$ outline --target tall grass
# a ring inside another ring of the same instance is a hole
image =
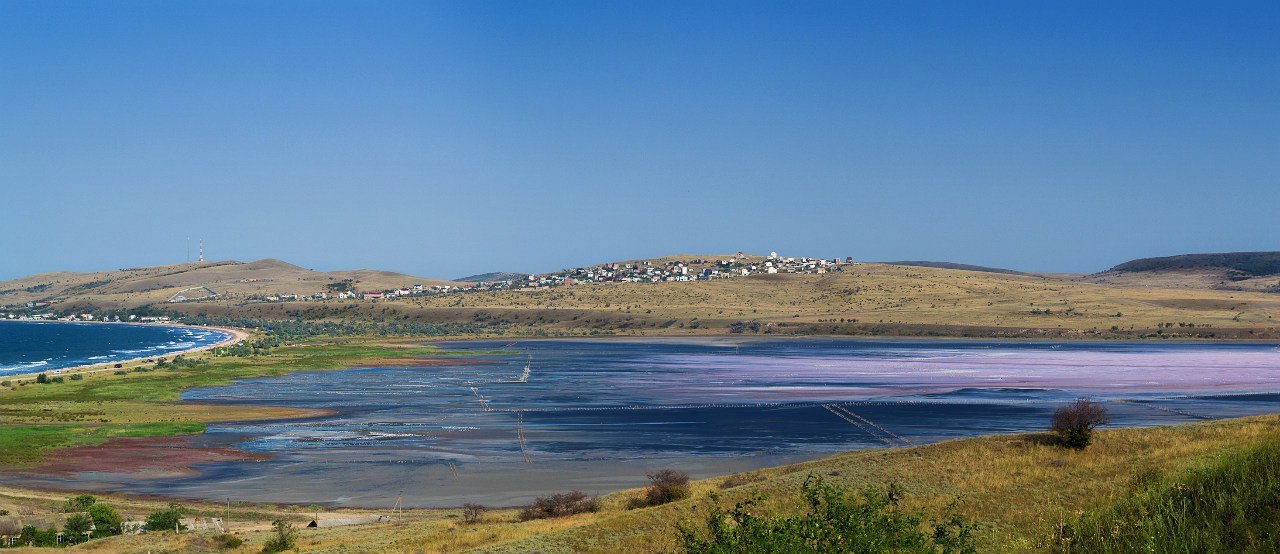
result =
[[[1191,469],[1175,479],[1149,474],[1134,485],[1129,497],[1105,508],[1085,513],[1075,520],[1063,525],[1054,535],[1054,548],[1066,552],[1280,552],[1280,439],[1270,438],[1246,448],[1225,453],[1208,466]]]

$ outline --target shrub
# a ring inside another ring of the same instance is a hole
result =
[[[476,523],[486,509],[483,505],[472,503],[465,503],[462,512],[463,519],[466,523],[471,524]]]
[[[1053,415],[1050,428],[1057,436],[1063,446],[1082,450],[1090,444],[1093,431],[1095,427],[1109,423],[1110,419],[1105,407],[1100,404],[1082,398],[1057,409]]]
[[[49,380],[48,376],[44,373],[39,373],[36,378],[36,382],[42,384],[48,384]]]
[[[233,549],[242,546],[244,541],[240,538],[236,536],[224,533],[213,537],[216,546],[220,549]]]
[[[27,545],[39,547],[48,547],[57,545],[57,530],[52,528],[42,531],[33,526],[25,526],[22,529],[15,544]]]
[[[533,504],[523,508],[518,517],[524,521],[535,519],[552,518],[597,511],[599,507],[598,499],[591,497],[580,491],[573,491],[566,493],[559,493],[536,498]]]
[[[88,494],[81,494],[67,499],[63,504],[62,511],[66,513],[82,512],[87,511],[90,507],[96,503],[96,498]]]
[[[745,473],[732,475],[719,484],[719,488],[723,489],[727,489],[736,487],[751,483],[765,480],[764,476],[756,472]]]
[[[862,552],[927,552],[976,553],[973,535],[975,527],[956,514],[948,516],[928,533],[922,531],[924,519],[921,511],[906,511],[897,507],[902,492],[894,485],[887,492],[867,491],[859,497],[825,483],[819,477],[809,476],[801,490],[809,510],[805,514],[789,517],[773,517],[754,515],[749,510],[754,503],[745,500],[726,512],[713,503],[705,521],[706,530],[701,532],[679,525],[678,540],[683,551],[693,553],[781,552],[795,553]]]
[[[5,381],[0,381],[0,387],[9,387],[12,383],[8,380],[3,380]]]
[[[51,378],[47,381],[50,383],[64,383],[65,381],[64,377],[60,376],[56,376],[56,377]]]
[[[183,510],[181,506],[177,504],[170,504],[169,508],[161,511],[155,512],[147,516],[144,528],[148,531],[184,530],[186,527],[179,522],[182,518]]]
[[[122,370],[118,370],[113,372],[114,375],[127,375],[129,371]]]
[[[294,548],[296,544],[296,538],[298,533],[291,523],[283,520],[274,520],[273,525],[275,535],[266,541],[263,546],[262,552],[268,554],[286,551]]]
[[[651,484],[645,489],[644,498],[635,499],[629,507],[635,508],[649,506],[655,506],[687,498],[690,494],[689,477],[687,473],[670,469],[666,469],[647,474]]]

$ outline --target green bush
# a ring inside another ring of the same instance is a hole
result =
[[[185,530],[185,526],[180,523],[183,514],[183,510],[181,506],[177,504],[170,504],[168,509],[155,512],[147,516],[145,523],[145,529],[149,531]]]
[[[1129,495],[1109,506],[1085,513],[1062,524],[1052,538],[1058,551],[1089,553],[1130,552],[1280,552],[1280,439],[1269,439],[1252,447],[1227,453],[1209,465],[1187,471],[1179,478],[1168,478],[1152,472],[1142,472],[1135,480]]]
[[[49,380],[48,376],[44,373],[39,373],[36,378],[36,382],[40,384],[48,384]]]
[[[892,485],[887,492],[867,491],[858,496],[824,482],[818,477],[811,476],[803,483],[802,492],[809,511],[804,514],[790,517],[762,516],[751,513],[752,501],[741,502],[727,512],[715,505],[716,495],[712,495],[712,505],[705,520],[706,529],[701,531],[679,526],[678,539],[682,551],[691,553],[722,554],[752,552],[818,553],[856,552],[943,553],[975,553],[973,533],[975,527],[956,515],[948,516],[943,522],[932,526],[931,532],[925,532],[923,512],[902,510],[898,506],[901,490]]]
[[[263,546],[262,552],[268,554],[281,552],[295,548],[296,542],[297,532],[289,522],[282,520],[277,520],[272,523],[275,535],[266,541]]]
[[[236,536],[224,533],[213,537],[215,543],[219,549],[234,549],[243,545],[243,540]]]
[[[27,545],[39,547],[46,547],[57,546],[57,530],[52,528],[42,531],[33,526],[26,526],[21,529],[18,539],[15,541],[15,545]]]
[[[70,380],[76,381],[84,379],[83,375],[79,374],[73,374],[70,376]]]

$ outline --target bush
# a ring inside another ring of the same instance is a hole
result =
[[[243,545],[243,540],[236,536],[224,533],[213,537],[214,542],[219,549],[234,549]]]
[[[67,499],[64,503],[62,508],[62,512],[67,513],[82,512],[87,511],[90,507],[96,503],[96,498],[88,494],[81,494]]]
[[[949,516],[941,523],[934,525],[930,534],[921,530],[924,519],[921,511],[905,511],[898,507],[901,491],[892,485],[887,492],[865,491],[860,498],[823,482],[819,477],[809,476],[801,490],[809,510],[806,514],[790,517],[769,517],[750,514],[751,501],[740,502],[728,513],[713,504],[705,520],[706,530],[702,532],[678,526],[678,541],[683,551],[693,553],[783,552],[793,553],[864,552],[923,552],[976,553],[973,535],[975,527],[956,515]]]
[[[40,384],[48,384],[49,380],[48,376],[44,373],[39,373],[36,378],[36,382]]]
[[[747,472],[749,473],[735,474],[730,476],[719,484],[719,488],[723,489],[727,489],[765,480],[765,477],[757,472]]]
[[[647,474],[651,484],[645,489],[644,497],[636,499],[628,506],[634,508],[649,506],[655,506],[687,498],[690,493],[690,476],[684,472],[668,469]]]
[[[286,551],[294,548],[296,544],[296,538],[298,533],[291,523],[283,520],[275,520],[273,523],[273,528],[276,534],[265,542],[263,546],[262,552],[268,554]]]
[[[146,517],[144,528],[148,531],[184,530],[186,527],[180,523],[183,514],[183,510],[181,506],[177,504],[170,504],[168,509],[152,513]]]
[[[57,530],[52,528],[42,531],[33,526],[24,526],[17,539],[16,544],[40,547],[46,547],[57,546]]]
[[[77,380],[81,380],[83,379],[83,375],[79,374],[74,374],[70,376],[70,380],[77,381]]]
[[[1053,415],[1050,428],[1064,446],[1077,449],[1083,449],[1090,444],[1094,427],[1107,424],[1110,420],[1106,408],[1100,404],[1081,398],[1071,404],[1058,408]]]
[[[523,521],[537,519],[552,518],[597,511],[599,507],[598,499],[591,497],[580,491],[572,491],[567,493],[559,493],[536,498],[533,504],[525,507],[520,511],[519,518]]]
[[[482,505],[471,503],[467,503],[463,505],[462,515],[465,523],[472,524],[476,523],[485,510],[487,509]]]

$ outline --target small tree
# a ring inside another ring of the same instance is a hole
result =
[[[121,534],[122,530],[123,518],[112,508],[105,504],[97,503],[89,507],[88,513],[92,520],[95,528],[94,533],[95,537],[101,537]]]
[[[1100,404],[1081,398],[1068,405],[1058,408],[1054,413],[1051,423],[1051,431],[1055,433],[1063,445],[1071,448],[1082,449],[1090,445],[1093,430],[1098,426],[1109,423],[1110,419],[1106,408]]]
[[[298,533],[291,523],[283,520],[275,520],[272,525],[276,535],[264,542],[262,552],[268,554],[283,552],[294,548],[296,544],[296,538]]]
[[[465,522],[469,524],[473,524],[477,522],[480,517],[486,509],[483,505],[472,503],[467,503],[463,505],[462,515]]]
[[[74,542],[79,542],[84,533],[89,532],[93,525],[92,519],[88,515],[81,513],[78,513],[68,516],[64,524],[64,532],[68,539]]]
[[[48,384],[49,380],[48,376],[44,373],[39,373],[36,378],[36,382],[40,384]]]

